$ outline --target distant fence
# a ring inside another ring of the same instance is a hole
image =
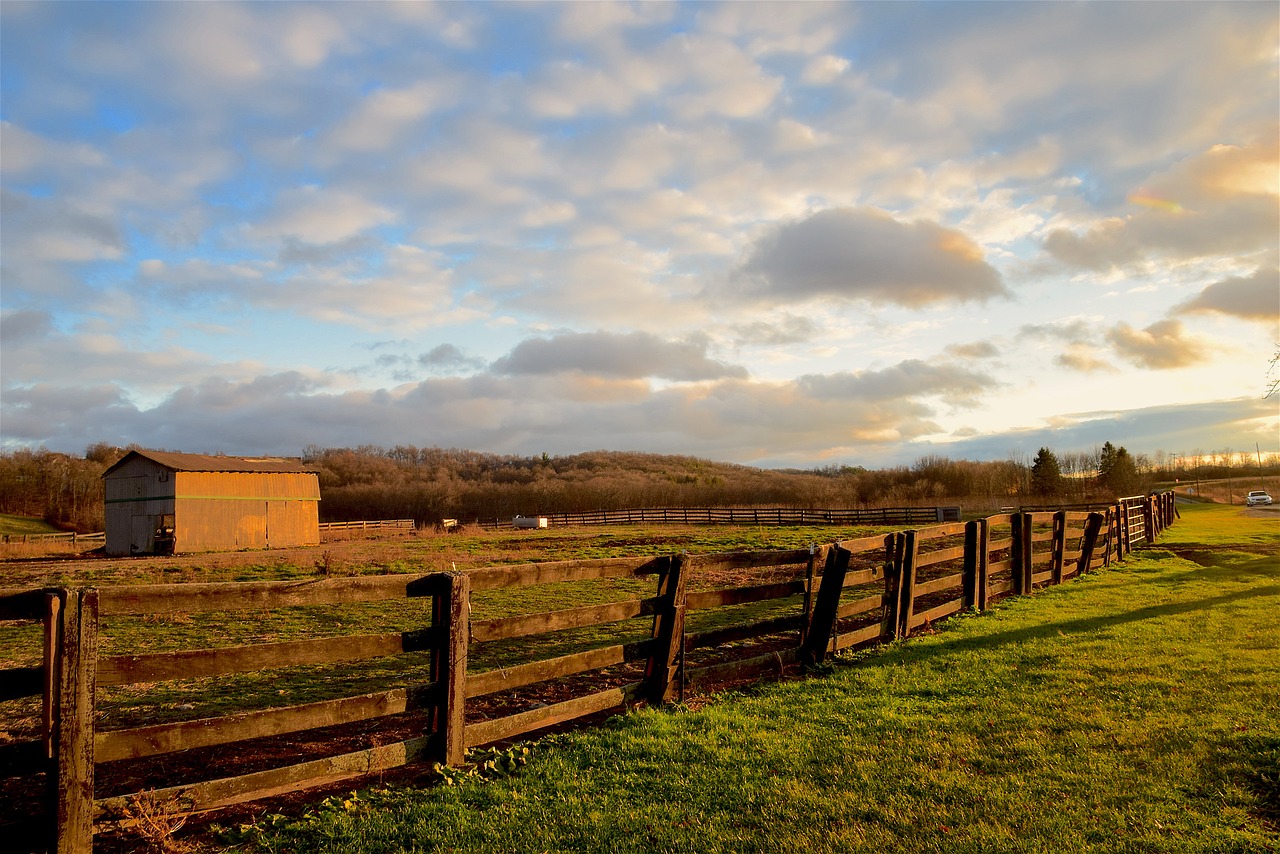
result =
[[[3,543],[29,543],[59,541],[66,541],[73,544],[98,542],[105,543],[105,532],[82,534],[71,532],[61,532],[57,533],[33,534],[4,534]]]
[[[795,525],[839,525],[862,524],[889,525],[918,525],[960,520],[960,506],[948,507],[925,507],[837,509],[789,508],[764,507],[654,508],[586,511],[571,513],[544,513],[536,515],[547,519],[550,527],[631,524],[758,525],[776,526]],[[513,527],[513,519],[477,520],[477,524],[487,529]]]
[[[319,523],[319,529],[320,533],[367,531],[404,530],[412,531],[416,528],[414,519],[400,519],[398,520],[375,520]]]
[[[903,637],[963,609],[983,610],[1002,596],[1022,595],[1108,564],[1174,521],[1172,493],[1091,512],[1018,512],[794,550],[579,560],[442,573],[289,581],[0,590],[0,620],[39,621],[44,643],[42,665],[0,670],[0,699],[43,698],[42,739],[0,746],[0,765],[19,776],[45,775],[47,795],[23,807],[24,824],[3,829],[6,839],[42,839],[56,852],[89,852],[96,827],[145,801],[179,816],[356,778],[421,761],[461,765],[467,749],[641,702],[662,703],[681,698],[688,689],[779,672],[790,664],[817,664],[833,652]],[[98,689],[402,655],[426,655],[427,681],[371,693],[134,728],[99,729]],[[101,617],[156,617],[155,633],[178,632],[186,618],[166,623],[166,616],[222,611],[260,611],[295,606],[338,606],[395,600],[421,602],[422,629],[377,635],[325,637],[219,648],[99,656]],[[216,745],[219,755],[255,756],[255,738],[312,732],[359,721],[373,746],[277,767],[261,767],[198,782],[166,783],[163,764],[147,780],[156,790],[97,795],[95,770],[104,763],[126,763]],[[601,580],[646,585],[650,595],[559,610],[482,620],[470,618],[472,593]],[[522,638],[559,639],[591,627],[625,625],[636,619],[637,637],[566,652],[552,644],[473,673],[467,667],[497,645]],[[577,696],[515,710],[484,711],[484,701],[504,701],[522,688],[571,677]],[[374,725],[406,714],[417,714],[408,739]]]

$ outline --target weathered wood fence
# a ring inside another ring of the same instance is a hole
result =
[[[87,533],[64,532],[56,533],[34,534],[4,534],[1,540],[5,543],[29,543],[55,541],[65,541],[75,544],[90,542],[105,543],[105,532]]]
[[[956,506],[942,507],[920,507],[841,509],[762,507],[682,507],[599,510],[570,513],[550,513],[534,514],[547,518],[550,526],[574,526],[622,524],[761,525],[769,526],[866,524],[879,525],[920,525],[960,520],[960,508]],[[512,519],[476,520],[484,528],[512,527]]]
[[[1174,522],[1172,493],[1089,512],[1012,513],[793,550],[567,561],[423,575],[393,575],[295,581],[0,590],[0,620],[37,621],[44,639],[41,664],[0,670],[0,699],[43,698],[42,738],[0,746],[0,764],[10,776],[43,777],[44,795],[23,806],[24,822],[4,829],[6,839],[59,852],[89,852],[96,828],[145,796],[178,814],[208,810],[279,794],[331,784],[422,761],[461,765],[468,749],[641,702],[660,703],[680,698],[686,690],[779,673],[790,665],[820,662],[836,651],[909,636],[960,610],[983,610],[1002,596],[1023,595],[1111,563]],[[372,693],[125,729],[99,728],[99,689],[405,655],[427,655],[427,680]],[[174,615],[391,601],[421,602],[421,628],[400,632],[125,655],[98,655],[101,617]],[[154,781],[147,791],[100,793],[94,779],[99,767],[205,748],[254,756],[256,739],[357,723],[371,730],[371,747],[192,783]],[[481,620],[469,618],[473,593],[605,579],[647,583],[652,595],[553,611]],[[641,628],[634,639],[468,672],[468,661],[489,645],[636,621]],[[567,678],[575,696],[516,710],[485,711],[485,702],[533,685]],[[418,728],[412,737],[378,735],[377,723],[415,712]]]
[[[407,530],[411,531],[415,529],[415,521],[411,519],[402,519],[398,520],[374,520],[319,523],[319,530],[322,534],[337,531],[399,530]]]

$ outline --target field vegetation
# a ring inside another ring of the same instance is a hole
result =
[[[975,462],[928,455],[907,466],[872,469],[856,466],[830,466],[808,470],[771,470],[680,456],[598,451],[562,456],[504,456],[457,449],[366,446],[354,449],[304,448],[300,458],[318,473],[322,496],[321,521],[411,518],[424,525],[449,517],[466,521],[566,512],[663,507],[777,506],[835,508],[961,504],[972,511],[995,512],[999,507],[1030,502],[1086,502],[1137,494],[1159,485],[1202,483],[1233,477],[1243,478],[1241,487],[1220,498],[1241,501],[1245,492],[1280,482],[1280,459],[1267,459],[1265,473],[1246,456],[1224,452],[1194,455],[1132,454],[1109,443],[1084,452],[1057,452],[1043,447],[1033,460],[1014,455],[1007,460]],[[102,474],[128,450],[97,442],[81,457],[42,450],[21,450],[0,454],[0,512],[41,518],[58,527],[85,533],[103,530]],[[1266,473],[1269,483],[1256,483]]]
[[[381,787],[325,801],[298,815],[264,814],[224,829],[204,846],[268,852],[533,851],[928,851],[1267,852],[1280,845],[1280,626],[1280,525],[1230,507],[1188,507],[1160,543],[1109,569],[1025,599],[1007,600],[985,615],[948,620],[932,634],[839,659],[826,675],[702,700],[690,706],[634,712],[600,729],[551,736],[534,744],[528,765],[494,760],[429,789]]]

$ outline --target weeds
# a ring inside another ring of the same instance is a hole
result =
[[[146,790],[130,797],[122,812],[114,821],[115,829],[137,840],[146,850],[163,854],[177,854],[190,850],[190,846],[185,842],[175,838],[175,834],[186,825],[188,814],[179,797],[162,799],[152,790]]]

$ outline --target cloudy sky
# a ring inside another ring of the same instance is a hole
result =
[[[933,454],[982,460],[1119,443],[1136,452],[1280,449],[1280,398],[1263,399],[1269,361],[1280,339],[1280,7],[1273,3],[722,4],[4,3],[0,8],[2,218],[0,222],[0,444],[79,452],[96,440],[196,452],[298,454],[306,445],[413,444],[531,455],[605,449],[679,453],[765,466],[890,465]]]

